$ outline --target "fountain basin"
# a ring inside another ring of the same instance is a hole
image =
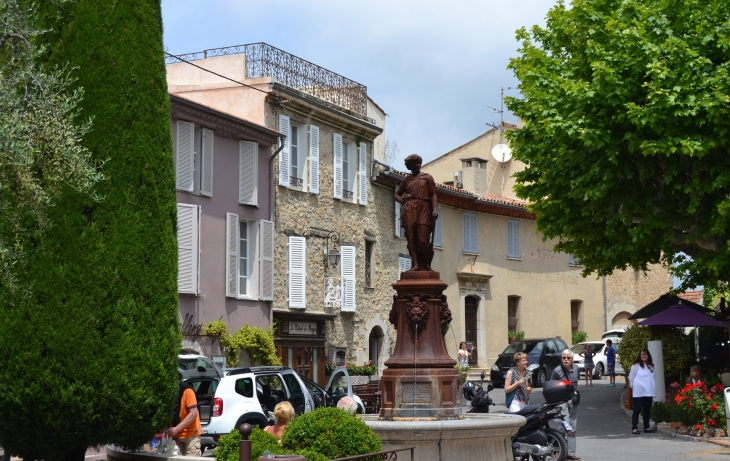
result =
[[[497,461],[513,461],[511,438],[526,421],[523,416],[500,414],[469,414],[460,419],[438,420],[408,420],[400,419],[396,421],[382,420],[376,415],[362,417],[363,421],[372,429],[382,441],[383,451],[393,450],[408,447],[415,446],[414,461],[462,461],[466,459]]]

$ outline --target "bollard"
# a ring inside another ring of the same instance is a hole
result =
[[[244,423],[239,427],[239,431],[242,437],[239,443],[239,461],[251,461],[251,441],[248,439],[252,432],[252,427],[248,423]]]

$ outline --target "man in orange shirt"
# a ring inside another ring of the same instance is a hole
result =
[[[196,396],[192,387],[181,382],[178,398],[179,405],[176,409],[176,417],[173,421],[172,426],[165,431],[166,435],[174,438],[179,451],[179,455],[186,456],[202,456],[201,450],[200,437],[202,432]]]

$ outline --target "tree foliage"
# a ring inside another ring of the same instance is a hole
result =
[[[517,175],[517,195],[532,202],[531,209],[538,216],[538,227],[547,239],[558,238],[556,248],[579,257],[585,273],[609,274],[615,269],[646,269],[649,263],[661,262],[686,276],[684,287],[711,286],[730,277],[730,74],[730,3],[722,0],[699,1],[575,0],[568,6],[561,0],[548,13],[546,26],[518,30],[519,54],[509,65],[519,80],[523,99],[507,98],[508,108],[525,121],[524,129],[508,133],[516,158],[528,166]]]
[[[217,320],[206,325],[204,330],[204,334],[209,335],[218,336],[221,346],[227,351],[227,358],[226,362],[228,366],[236,366],[239,360],[239,354],[241,350],[246,350],[250,356],[255,365],[281,365],[281,361],[278,356],[272,332],[270,328],[264,330],[257,327],[252,327],[246,324],[239,330],[231,335],[227,325],[221,320]]]
[[[104,162],[105,180],[94,184],[89,192],[66,180],[61,181],[52,206],[46,206],[47,232],[23,239],[23,265],[9,268],[25,290],[13,290],[0,280],[0,383],[5,391],[0,394],[0,442],[7,454],[48,461],[82,459],[87,447],[111,443],[125,447],[139,447],[171,421],[177,393],[177,356],[180,346],[177,300],[176,206],[169,107],[163,53],[160,1],[108,2],[77,0],[70,2],[20,0],[34,15],[28,24],[44,32],[29,38],[29,45],[38,46],[34,66],[50,75],[54,69],[72,69],[75,79],[64,94],[79,95],[80,88],[86,89],[83,100],[76,99],[81,118],[93,118],[93,130],[81,136],[68,125],[59,139],[73,139],[84,148],[75,153],[90,152],[90,162]],[[43,126],[45,118],[27,119],[28,129],[53,136],[52,130]],[[48,141],[35,139],[30,152],[38,153]],[[3,59],[9,59],[10,51],[3,47]],[[52,166],[42,157],[41,167]],[[28,91],[43,91],[29,84]],[[9,2],[0,3],[7,13]]]
[[[691,345],[688,337],[684,333],[682,328],[666,326],[641,326],[635,325],[626,330],[619,344],[620,361],[624,370],[629,373],[632,364],[639,357],[640,351],[648,348],[648,341],[662,340],[662,351],[664,362],[665,379],[667,383],[678,380],[681,372],[686,372],[692,358]]]
[[[11,267],[21,262],[28,238],[40,238],[49,226],[46,210],[56,202],[63,187],[69,185],[77,190],[94,196],[93,185],[103,178],[98,162],[91,160],[91,154],[81,141],[91,128],[91,120],[79,121],[78,105],[84,95],[82,87],[70,88],[73,81],[68,67],[63,65],[47,70],[40,68],[35,62],[47,49],[37,44],[43,33],[33,25],[31,20],[36,14],[34,5],[16,0],[1,0],[0,5],[0,140],[0,277],[17,288],[17,278],[12,277]]]

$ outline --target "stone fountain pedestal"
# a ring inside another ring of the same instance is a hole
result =
[[[421,418],[445,419],[458,417],[460,379],[455,368],[456,361],[449,357],[444,344],[442,331],[451,322],[451,314],[443,291],[447,286],[440,278],[439,273],[434,271],[406,271],[401,274],[401,280],[392,285],[397,292],[390,315],[390,321],[398,331],[393,355],[386,361],[381,380],[382,403],[380,417],[387,420]]]

